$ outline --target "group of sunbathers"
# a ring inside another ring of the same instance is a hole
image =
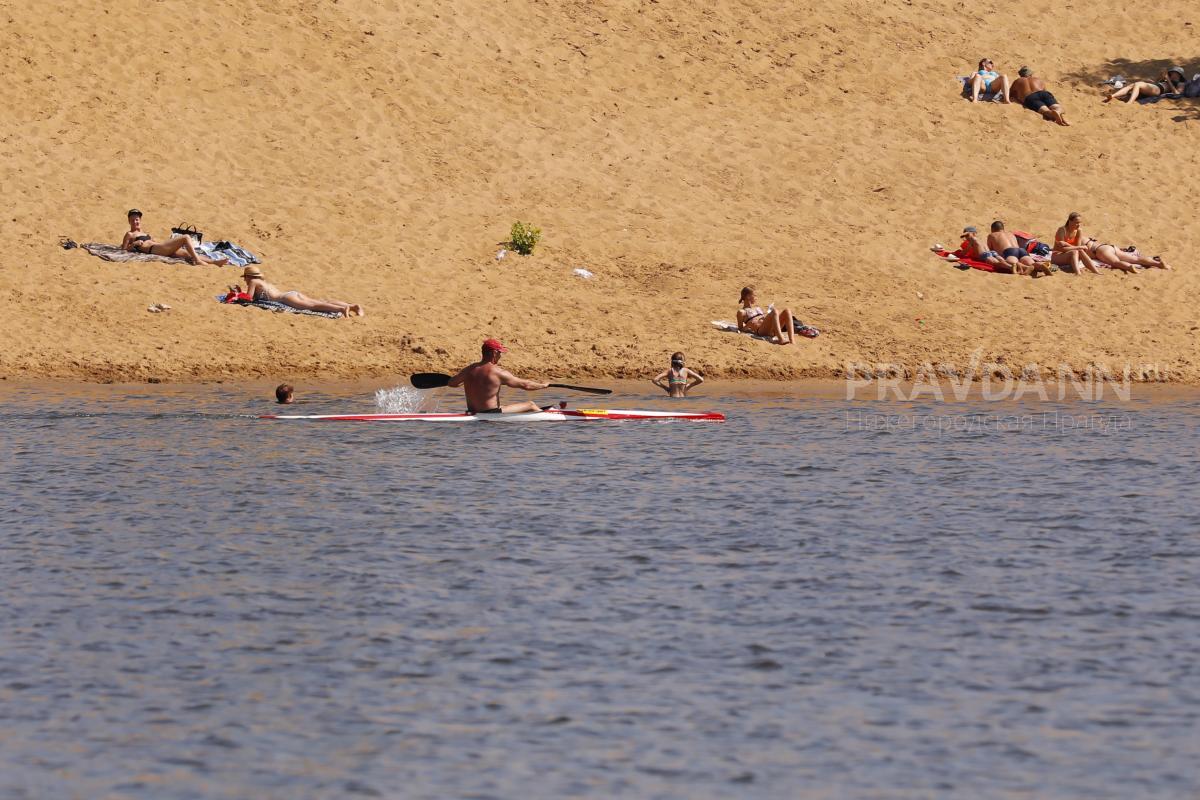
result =
[[[1176,97],[1200,97],[1200,74],[1196,75],[1189,81],[1183,68],[1179,66],[1173,66],[1161,73],[1156,81],[1133,81],[1126,83],[1123,78],[1111,78],[1106,82],[1113,89],[1102,101],[1108,103],[1114,100],[1123,100],[1130,104],[1141,98]]]
[[[246,282],[246,291],[242,293],[239,285],[231,286],[230,291],[236,295],[244,295],[252,301],[267,300],[283,304],[292,308],[336,313],[343,317],[364,315],[361,305],[344,302],[315,299],[295,290],[284,292],[265,280],[263,273],[256,267],[247,265],[243,273],[243,278]],[[144,232],[141,226],[143,213],[135,208],[127,213],[129,229],[124,236],[121,246],[123,250],[160,256],[181,258],[194,265],[205,264],[224,266],[230,263],[228,259],[211,259],[198,252],[190,236],[178,235],[161,242]]]
[[[1069,125],[1065,118],[1062,107],[1052,93],[1047,90],[1043,80],[1033,75],[1032,69],[1025,65],[1018,70],[1019,79],[1010,82],[1009,77],[996,71],[992,59],[980,59],[976,72],[964,81],[963,94],[972,102],[976,102],[983,96],[991,95],[999,102],[1007,104],[1014,101],[1052,121],[1061,126]]]
[[[1043,277],[1052,274],[1051,264],[1064,271],[1078,275],[1085,271],[1100,274],[1100,265],[1128,273],[1136,273],[1137,267],[1167,269],[1171,268],[1160,256],[1144,257],[1134,248],[1121,249],[1092,237],[1084,237],[1081,230],[1081,213],[1072,211],[1064,224],[1055,232],[1053,248],[1044,256],[1037,254],[1038,244],[1037,239],[1027,238],[1023,244],[1015,234],[1007,230],[1002,220],[993,222],[985,244],[975,226],[964,227],[962,246],[953,254],[959,258],[967,258],[990,265],[997,272]]]
[[[973,103],[988,97],[1000,103],[1019,102],[1025,107],[1062,126],[1068,125],[1061,106],[1053,95],[1046,89],[1044,81],[1034,76],[1030,67],[1022,66],[1018,72],[1019,78],[1011,83],[1008,76],[996,71],[993,60],[985,58],[979,61],[976,72],[963,80],[963,95]],[[1172,97],[1200,97],[1200,74],[1195,75],[1189,82],[1183,67],[1173,66],[1161,73],[1157,80],[1125,82],[1123,78],[1112,78],[1105,83],[1113,88],[1102,101],[1124,100],[1131,103],[1141,98]]]

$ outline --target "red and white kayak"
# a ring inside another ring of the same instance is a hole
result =
[[[675,420],[692,421],[725,422],[725,415],[714,412],[690,412],[602,409],[560,409],[554,408],[543,411],[515,414],[482,414],[421,412],[393,414],[300,415],[260,415],[260,419],[281,420],[384,422],[435,422],[444,423],[467,422],[535,422]]]

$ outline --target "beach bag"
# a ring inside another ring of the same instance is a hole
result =
[[[1196,74],[1185,86],[1183,93],[1183,97],[1188,98],[1193,98],[1200,97],[1200,74]]]
[[[172,234],[177,235],[183,235],[194,239],[196,244],[203,242],[203,233],[198,230],[193,226],[190,226],[185,223],[181,223],[171,229]]]

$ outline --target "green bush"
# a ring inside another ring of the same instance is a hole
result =
[[[541,229],[518,221],[513,223],[510,234],[510,244],[513,250],[523,255],[528,255],[532,253],[541,236]]]

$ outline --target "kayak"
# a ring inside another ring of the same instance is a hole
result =
[[[481,414],[424,412],[392,414],[354,414],[332,415],[260,415],[258,419],[279,420],[390,422],[536,422],[669,420],[725,422],[725,415],[714,412],[690,412],[602,409],[553,409],[517,414]]]

